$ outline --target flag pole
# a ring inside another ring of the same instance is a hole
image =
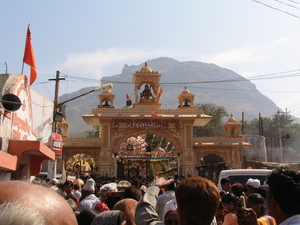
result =
[[[29,22],[28,27],[26,32],[25,43],[25,48],[26,50],[26,46],[27,38],[28,28],[30,27],[30,23]],[[23,60],[22,66],[21,75],[23,75],[24,67],[24,57],[23,55],[23,59],[22,62]],[[24,49],[24,51],[25,51],[25,50]]]
[[[23,75],[24,66],[24,62],[23,61],[22,66],[21,75]]]

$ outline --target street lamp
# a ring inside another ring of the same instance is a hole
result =
[[[113,85],[112,83],[108,83],[108,84],[103,85],[85,93],[75,97],[67,100],[60,103],[58,103],[58,92],[56,89],[56,96],[54,101],[54,105],[53,118],[52,132],[55,133],[57,132],[57,122],[61,122],[62,119],[64,115],[60,112],[57,110],[66,103],[81,97],[93,92],[97,92],[102,90],[105,91],[112,89]],[[54,160],[56,161],[49,161],[48,164],[48,178],[51,179],[56,178],[57,163],[57,159]]]

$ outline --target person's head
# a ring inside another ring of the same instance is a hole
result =
[[[148,181],[147,182],[146,180],[145,185],[147,189],[150,185],[150,182]]]
[[[259,189],[260,184],[260,180],[256,179],[255,179],[249,178],[251,179],[248,179],[246,183],[246,187],[245,192],[246,196],[250,196],[248,195],[255,193],[257,189],[258,187]]]
[[[109,211],[105,211],[97,215],[92,222],[91,225],[125,225],[126,223],[126,219],[122,211],[118,210],[113,210]]]
[[[95,210],[91,209],[85,209],[83,210],[78,214],[76,218],[78,223],[78,225],[90,225],[95,217],[99,214],[99,212]]]
[[[86,196],[94,193],[95,191],[95,181],[91,178],[89,179],[88,179],[82,188],[82,197],[86,197]]]
[[[252,194],[247,197],[246,204],[247,208],[252,208],[255,212],[258,218],[262,216],[266,215],[266,202],[264,198],[259,194],[257,193],[253,193],[255,194]]]
[[[79,190],[80,188],[78,184],[74,184],[74,190]]]
[[[300,214],[300,174],[292,170],[280,168],[272,171],[267,180],[266,183],[268,185],[267,196],[268,213],[275,218],[278,224],[283,221],[279,221],[279,216],[284,215],[282,214],[291,216],[293,215]]]
[[[56,186],[60,183],[58,179],[54,178],[51,180],[51,184]]]
[[[64,191],[68,194],[69,194],[73,191],[74,187],[74,185],[72,181],[66,181],[64,184]]]
[[[262,186],[258,186],[260,187],[256,189],[255,193],[257,193],[261,195],[263,197],[265,198],[263,199],[266,199],[267,187],[266,185],[260,185]]]
[[[231,193],[235,194],[234,195],[239,197],[239,196],[243,195],[244,188],[242,184],[238,183],[236,183],[232,185],[231,188]]]
[[[75,216],[71,208],[65,199],[52,190],[43,186],[33,184],[21,181],[7,181],[5,182],[0,182],[0,216],[2,224],[10,225],[14,224],[35,225],[62,224],[66,225],[71,224],[69,225],[77,224]]]
[[[171,190],[175,191],[176,186],[175,182],[173,182],[169,184],[165,189],[166,190]]]
[[[186,179],[183,179],[176,188],[175,193],[176,198],[177,202],[177,212],[178,216],[179,224],[186,224],[191,223],[196,224],[209,225],[212,221],[219,204],[220,198],[219,191],[214,183],[208,179],[196,176],[193,176]]]
[[[222,201],[220,201],[218,208],[216,212],[215,216],[218,217],[222,216],[224,208]]]
[[[131,186],[127,187],[124,191],[123,196],[124,200],[126,198],[131,198],[137,201],[139,201],[142,196],[142,194],[141,190],[133,186]]]
[[[105,202],[110,210],[112,210],[114,206],[117,202],[121,200],[121,196],[110,196],[106,198],[105,201]]]
[[[128,198],[121,200],[114,205],[113,210],[118,210],[122,211],[126,218],[127,225],[135,225],[135,215],[136,207],[138,203],[136,200]]]
[[[222,191],[223,190],[227,192],[230,190],[231,186],[231,182],[229,178],[222,178],[220,182],[221,182]]]
[[[131,185],[139,189],[141,186],[141,181],[139,179],[135,178],[134,178],[131,183]]]
[[[176,209],[172,209],[168,211],[165,216],[164,220],[164,224],[167,225],[178,225],[177,212],[177,210]]]
[[[220,195],[220,199],[222,199],[226,194],[227,193],[223,190],[222,189],[219,193]]]
[[[234,195],[235,194],[229,193],[227,194],[223,197],[221,201],[222,201],[224,207],[224,211],[225,209],[227,213],[231,212],[235,211],[238,205],[239,199],[239,198]]]

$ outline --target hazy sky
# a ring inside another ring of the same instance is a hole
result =
[[[78,90],[83,87],[100,85],[101,76],[109,76],[121,73],[124,64],[137,65],[147,60],[159,57],[170,57],[180,61],[197,61],[214,64],[234,71],[246,78],[256,78],[251,80],[262,93],[270,98],[283,110],[291,111],[292,115],[300,117],[300,10],[300,0],[187,0],[154,0],[148,1],[128,0],[116,1],[112,0],[60,1],[25,0],[19,1],[0,0],[0,41],[1,45],[0,54],[0,74],[5,72],[5,61],[8,67],[8,73],[17,74],[21,73],[27,25],[30,25],[38,72],[38,78],[32,88],[44,95],[49,99],[53,101],[54,93],[54,82],[47,80],[55,77],[56,70],[61,71],[62,75],[68,75],[65,82],[61,80],[60,95]],[[29,67],[25,65],[24,74],[29,75]],[[89,82],[78,77],[90,78]]]

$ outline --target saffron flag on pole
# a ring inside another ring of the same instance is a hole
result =
[[[31,42],[31,34],[29,24],[28,26],[26,38],[25,49],[24,53],[23,62],[30,66],[30,86],[34,82],[37,77],[36,65],[34,53],[33,48]]]
[[[158,94],[159,98],[160,98],[163,93],[163,90],[161,86]]]
[[[129,95],[128,94],[127,92],[126,94],[126,100],[131,100]]]

